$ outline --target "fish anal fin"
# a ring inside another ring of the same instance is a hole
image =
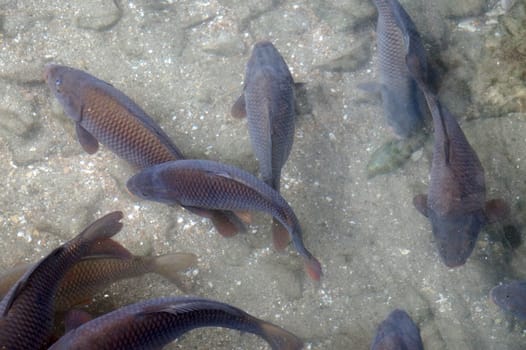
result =
[[[508,204],[504,200],[500,199],[493,199],[486,202],[485,207],[485,212],[488,223],[492,223],[504,220],[505,219],[510,216],[510,208]]]
[[[278,221],[274,218],[273,220],[272,227],[272,232],[274,248],[278,251],[282,252],[282,250],[283,252],[289,243],[290,243],[291,239],[288,230]]]
[[[99,145],[97,139],[85,129],[81,126],[79,122],[77,122],[76,125],[76,130],[77,138],[83,149],[89,154],[93,154],[97,152],[99,147]]]
[[[423,216],[428,217],[428,208],[427,195],[425,194],[419,194],[413,198],[413,204],[415,207]]]
[[[129,259],[133,258],[133,254],[121,245],[121,244],[110,238],[106,238],[97,241],[91,246],[87,256],[98,256],[98,255],[115,257],[125,259]]]
[[[241,119],[246,117],[246,108],[244,94],[242,94],[236,101],[232,107],[231,110],[231,114],[234,118]]]

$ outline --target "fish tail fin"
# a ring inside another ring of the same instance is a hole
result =
[[[282,223],[277,220],[278,219],[273,218],[272,227],[272,232],[274,248],[278,251],[284,251],[288,244],[290,243],[291,239],[288,231]]]
[[[319,281],[322,275],[322,268],[320,263],[313,255],[304,258],[304,268],[307,273],[312,280]]]
[[[212,222],[217,231],[224,237],[231,237],[235,235],[239,232],[246,232],[246,227],[242,220],[238,216],[232,212],[228,211],[213,211],[211,218]]]
[[[111,237],[117,233],[122,229],[123,225],[120,221],[123,217],[123,213],[119,211],[115,211],[106,215],[92,223],[87,228],[83,230],[79,236],[88,241],[96,241],[104,239]]]
[[[160,275],[174,284],[184,292],[188,289],[181,277],[180,272],[185,270],[192,266],[196,265],[197,261],[197,256],[192,253],[179,252],[177,253],[169,254],[153,257],[151,261],[151,271]]]
[[[303,348],[303,342],[297,337],[293,334],[277,326],[270,323],[264,321],[260,321],[261,323],[260,327],[262,332],[261,336],[267,341],[273,350],[298,350]]]

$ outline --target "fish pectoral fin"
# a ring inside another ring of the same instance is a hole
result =
[[[76,125],[76,132],[78,140],[82,147],[88,154],[92,154],[96,153],[99,147],[99,145],[97,139],[92,135],[77,122]]]
[[[419,194],[413,198],[413,204],[415,207],[423,216],[428,217],[427,195],[423,194]]]
[[[87,312],[82,310],[76,309],[71,309],[73,310],[68,311],[65,317],[65,333],[66,333],[75,329],[79,327],[85,323],[91,321],[93,318],[93,316]]]
[[[494,223],[506,219],[510,214],[510,208],[508,204],[504,200],[500,199],[493,199],[486,202],[485,207],[485,211],[486,219],[488,223]]]
[[[246,117],[246,108],[244,94],[242,94],[236,101],[232,107],[231,110],[231,115],[235,118],[241,119]]]
[[[291,240],[288,230],[277,220],[274,217],[272,225],[272,232],[274,248],[279,252],[283,252]]]

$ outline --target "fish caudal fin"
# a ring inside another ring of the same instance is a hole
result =
[[[274,218],[273,217],[272,229],[273,243],[276,250],[281,252],[284,251],[288,244],[290,243],[291,239],[288,231],[279,221]]]
[[[187,291],[187,287],[181,278],[180,272],[196,265],[197,261],[197,256],[192,253],[179,252],[179,253],[168,254],[155,257],[152,258],[152,272],[159,274],[174,284],[183,291]]]
[[[261,328],[262,332],[261,336],[267,341],[273,350],[298,350],[303,348],[303,342],[297,337],[293,334],[273,324],[261,321]]]
[[[304,260],[304,268],[307,273],[312,280],[319,281],[322,275],[322,268],[320,263],[315,257],[311,256],[309,257],[305,257]]]

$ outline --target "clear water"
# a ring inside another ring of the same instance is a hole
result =
[[[378,324],[395,308],[404,308],[419,326],[426,349],[521,349],[526,347],[526,324],[504,314],[487,298],[490,289],[502,281],[526,278],[526,253],[524,245],[511,249],[512,231],[522,232],[525,223],[526,115],[525,64],[526,3],[520,0],[505,14],[499,1],[401,1],[423,35],[430,57],[442,70],[440,97],[457,118],[485,168],[488,198],[504,198],[510,205],[512,215],[508,222],[484,228],[471,258],[464,266],[450,270],[441,263],[434,245],[429,222],[413,208],[412,197],[428,188],[432,140],[412,151],[409,160],[387,174],[368,178],[366,167],[374,152],[394,137],[385,122],[380,99],[358,89],[358,85],[376,80],[375,9],[370,1],[133,1],[0,1],[0,264],[2,271],[22,262],[35,261],[108,211],[123,210],[125,228],[116,238],[135,254],[157,254],[188,250],[200,256],[198,267],[187,273],[193,294],[228,302],[254,315],[277,324],[302,337],[309,349],[368,349]],[[320,284],[312,283],[302,270],[301,260],[292,249],[281,255],[272,249],[269,217],[257,216],[248,234],[225,239],[216,233],[209,222],[180,209],[138,200],[125,191],[125,183],[134,170],[104,147],[92,157],[83,152],[75,137],[73,125],[43,83],[42,67],[50,61],[84,69],[128,94],[158,122],[188,157],[216,159],[257,173],[257,164],[251,152],[246,122],[230,118],[230,108],[241,92],[245,65],[255,41],[270,39],[283,55],[297,81],[306,83],[307,102],[297,120],[295,143],[282,177],[282,193],[293,207],[303,226],[305,244],[321,261],[325,272]],[[102,312],[143,299],[180,293],[172,284],[155,275],[117,284],[97,295],[90,310]],[[258,338],[232,331],[211,329],[194,331],[167,348],[264,349],[267,345]]]

